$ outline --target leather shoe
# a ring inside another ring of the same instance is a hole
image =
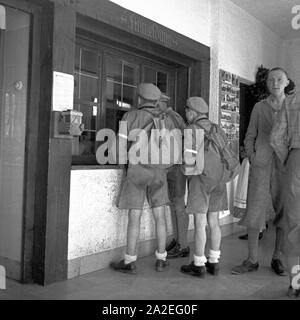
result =
[[[288,289],[287,296],[290,298],[294,299],[300,297],[300,289],[295,289],[290,285]]]
[[[157,272],[161,272],[165,270],[169,265],[169,262],[164,260],[158,259],[156,261],[155,268]]]
[[[271,267],[276,274],[280,276],[286,276],[287,274],[286,270],[285,270],[283,265],[281,261],[282,260],[276,259],[272,259],[271,263]]]
[[[190,253],[190,249],[189,247],[183,248],[182,249],[178,243],[173,247],[174,248],[169,251],[168,252],[167,258],[170,259],[178,258],[183,257],[188,257]]]
[[[119,261],[121,262],[112,262],[111,261],[110,266],[113,270],[125,273],[132,274],[136,274],[136,266],[135,262],[132,262],[128,264],[125,264],[124,260]]]
[[[172,240],[166,248],[166,250],[167,252],[171,250],[177,245],[177,241],[173,238]]]
[[[207,272],[213,275],[217,276],[219,273],[219,263],[210,263],[208,260],[206,263],[206,268]]]
[[[234,267],[231,271],[232,274],[238,275],[249,272],[256,271],[258,271],[257,270],[259,266],[258,261],[257,263],[253,263],[248,260],[245,260],[242,264],[242,265]]]
[[[204,276],[205,278],[206,268],[205,266],[195,266],[194,261],[192,261],[191,264],[187,265],[185,265],[181,266],[181,272],[185,274],[188,274],[194,276],[203,278]]]

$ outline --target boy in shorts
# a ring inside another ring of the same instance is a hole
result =
[[[110,265],[113,270],[130,274],[136,274],[137,246],[140,230],[140,222],[146,198],[152,211],[156,225],[156,233],[158,245],[156,252],[155,250],[156,262],[155,267],[156,271],[164,271],[168,266],[166,246],[166,231],[165,206],[169,204],[167,180],[167,170],[146,164],[142,163],[135,164],[131,163],[129,159],[126,175],[123,180],[117,205],[119,209],[128,209],[127,244],[124,259],[117,263],[113,262]],[[133,129],[144,129],[152,120],[156,112],[160,112],[157,107],[158,102],[161,96],[161,92],[158,87],[150,83],[143,83],[138,86],[137,92],[138,96],[138,108],[130,111],[124,115],[122,121],[127,121],[127,133],[119,133],[119,139],[127,139]]]
[[[196,175],[188,176],[188,196],[186,214],[193,214],[195,231],[194,232],[194,260],[188,265],[181,266],[181,272],[194,276],[203,277],[205,276],[206,271],[214,275],[218,275],[219,269],[220,248],[221,240],[221,231],[219,223],[219,211],[228,209],[228,205],[226,184],[218,184],[207,176],[201,175]],[[186,118],[190,124],[187,129],[195,129],[199,129],[199,125],[209,131],[212,124],[208,117],[208,107],[205,101],[200,97],[189,97],[186,103]],[[206,235],[206,228],[207,222],[210,229],[211,237],[211,247],[208,256],[208,262],[205,255]],[[187,149],[183,152],[197,153],[195,136],[193,133],[192,138],[192,149]],[[220,129],[221,134],[227,139],[225,133]]]
[[[167,177],[169,196],[171,202],[170,207],[173,230],[174,230],[174,237],[166,249],[168,253],[167,259],[180,258],[189,256],[190,250],[187,239],[189,217],[185,211],[185,202],[186,180],[186,176],[182,172],[180,164],[172,166],[168,171]],[[159,102],[158,107],[161,111],[165,112],[176,119],[176,128],[180,129],[183,136],[186,125],[182,117],[174,110],[170,107],[168,107],[169,97],[165,95],[162,95]]]

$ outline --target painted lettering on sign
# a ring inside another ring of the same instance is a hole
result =
[[[178,45],[177,41],[174,37],[163,30],[156,24],[152,23],[153,24],[149,24],[144,21],[140,19],[136,16],[136,15],[133,14],[129,15],[122,15],[121,18],[121,22],[126,25],[132,31],[136,33],[138,33],[152,40],[158,41],[167,47],[174,47]]]

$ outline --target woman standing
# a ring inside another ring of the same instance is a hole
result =
[[[258,247],[259,231],[265,228],[266,214],[268,207],[268,198],[271,195],[273,205],[276,215],[281,215],[283,206],[281,193],[279,188],[284,168],[271,146],[269,140],[273,124],[276,119],[285,99],[285,95],[284,91],[289,83],[288,76],[285,70],[277,67],[272,69],[268,72],[267,85],[270,94],[267,99],[259,102],[254,106],[250,120],[244,143],[247,155],[251,164],[251,170],[249,179],[249,183],[247,205],[247,212],[240,224],[247,227],[248,231],[248,258],[239,266],[235,267],[231,270],[232,274],[240,274],[257,270],[259,266],[258,259]],[[277,224],[276,231],[276,241],[271,263],[272,268],[276,274],[281,275],[286,274],[280,258],[283,233],[281,227]]]
[[[290,285],[288,291],[288,296],[292,298],[300,297],[300,94],[299,92],[294,95],[286,99],[285,106],[282,111],[278,120],[274,125],[270,138],[270,142],[276,153],[283,163],[286,163],[286,176],[284,180],[284,213],[282,219],[282,223],[284,232],[283,245],[283,252],[286,257],[290,281]]]

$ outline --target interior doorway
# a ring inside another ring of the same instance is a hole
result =
[[[250,89],[250,85],[242,82],[240,82],[240,125],[239,146],[239,150],[243,150],[244,148],[244,141],[249,123],[252,110],[254,106],[257,101],[255,97],[251,94]]]

